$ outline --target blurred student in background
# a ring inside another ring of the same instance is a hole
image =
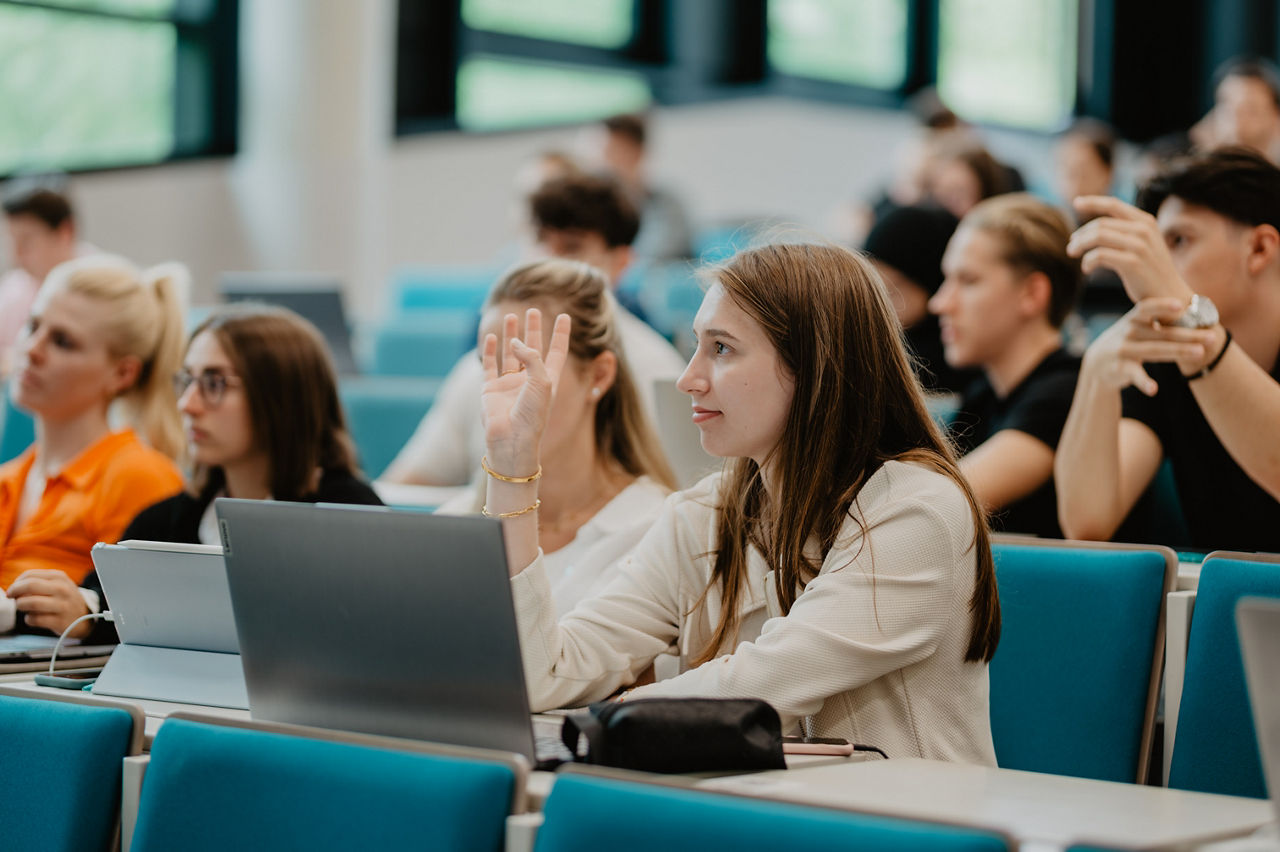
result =
[[[534,254],[581,261],[602,271],[613,289],[632,261],[631,245],[639,228],[636,210],[616,181],[604,177],[576,174],[548,182],[529,198],[528,209],[535,240]],[[483,381],[479,355],[475,350],[462,357],[446,378],[432,406],[409,441],[388,468],[382,479],[395,483],[444,486],[466,485],[476,475],[483,450],[479,389]],[[621,305],[617,307],[616,322],[624,354],[632,369],[635,386],[647,415],[655,422],[654,381],[679,377],[685,362],[667,340]]]
[[[78,242],[78,230],[72,205],[63,193],[40,186],[19,187],[9,190],[3,202],[9,256],[15,267],[0,277],[0,379],[12,369],[14,355],[13,350],[42,283],[54,267],[76,257],[97,253],[92,246]]]
[[[947,362],[954,367],[978,367],[983,375],[965,391],[953,422],[953,436],[962,455],[960,466],[984,507],[993,514],[993,528],[1060,538],[1053,480],[1054,454],[1074,393],[1080,360],[1063,349],[1061,326],[1075,304],[1081,285],[1080,263],[1066,253],[1071,228],[1059,210],[1026,194],[1012,194],[984,201],[969,212],[950,241],[943,260],[945,281],[928,306],[940,319]]]
[[[551,259],[522,265],[503,275],[489,295],[480,325],[480,338],[503,334],[503,320],[508,314],[523,318],[531,307],[546,316],[567,315],[573,320],[568,355],[540,447],[544,472],[540,483],[539,533],[554,606],[562,614],[603,588],[614,575],[620,558],[639,542],[652,525],[676,482],[652,425],[643,407],[621,344],[616,318],[618,309],[602,272],[579,262]],[[441,512],[480,512],[486,500],[486,477],[460,499],[441,507]]]
[[[943,283],[942,256],[957,225],[956,217],[938,207],[908,206],[888,210],[879,220],[868,235],[864,249],[882,276],[904,332],[917,374],[926,390],[945,393],[958,393],[977,376],[974,371],[954,369],[945,361],[938,318],[928,310],[928,301]]]
[[[114,542],[140,509],[181,489],[181,477],[174,462],[182,452],[182,437],[171,381],[181,356],[183,325],[181,302],[187,274],[179,267],[161,267],[142,273],[121,259],[101,255],[67,262],[52,269],[40,291],[18,347],[18,359],[10,390],[15,403],[35,416],[36,442],[24,454],[0,467],[0,587],[10,594],[0,597],[0,631],[15,627],[14,595],[20,595],[20,575],[35,570],[63,577],[71,587],[91,570],[90,548],[99,541]]]
[[[632,246],[636,259],[643,261],[683,260],[691,256],[692,234],[684,203],[671,190],[653,184],[649,171],[649,122],[644,115],[628,114],[610,117],[603,121],[597,134],[593,134],[598,146],[597,156],[604,168],[620,182],[639,212],[640,227]]]
[[[1230,59],[1215,72],[1215,103],[1209,113],[1192,130],[1191,134],[1198,148],[1206,151],[1220,147],[1239,146],[1251,149],[1274,163],[1280,162],[1280,70],[1270,61],[1256,57]]]
[[[1055,167],[1055,192],[1062,205],[1072,219],[1077,215],[1071,203],[1078,197],[1111,194],[1114,182],[1115,134],[1107,125],[1093,119],[1079,119],[1058,138],[1054,151]]]
[[[136,513],[120,538],[189,543],[220,544],[213,503],[217,497],[376,505],[382,503],[360,475],[338,396],[336,377],[322,337],[310,323],[285,309],[246,303],[219,309],[193,332],[180,370],[170,368],[161,378],[176,391],[186,438],[191,469],[186,489]],[[95,573],[88,576],[81,590],[64,574],[33,570],[18,578],[9,591],[28,625],[61,632],[77,617],[101,608],[101,588]],[[94,642],[115,642],[111,624],[78,625],[76,636],[91,635]]]
[[[928,198],[958,218],[963,218],[976,204],[985,199],[1022,188],[1020,177],[1015,183],[1010,170],[1000,164],[981,143],[966,135],[952,134],[937,142],[931,150],[925,180],[925,189]]]

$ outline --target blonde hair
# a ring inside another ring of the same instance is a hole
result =
[[[1080,261],[1066,253],[1072,230],[1066,218],[1058,209],[1026,193],[1015,193],[989,198],[976,205],[963,217],[958,228],[971,228],[991,234],[1000,240],[1004,262],[1025,274],[1041,272],[1048,278],[1051,290],[1047,319],[1054,328],[1059,328],[1073,309],[1082,285]]]
[[[141,366],[135,382],[113,401],[125,423],[136,429],[151,446],[177,461],[183,453],[184,442],[172,379],[181,364],[184,342],[183,309],[190,276],[182,264],[165,264],[141,271],[123,258],[99,254],[66,262],[52,269],[42,289],[48,292],[61,291],[89,298],[101,304],[100,321],[104,327],[108,350],[114,358],[137,357]]]
[[[1000,618],[986,516],[957,466],[953,449],[926,408],[923,392],[902,341],[900,326],[881,279],[869,261],[835,245],[777,244],[740,252],[706,274],[761,327],[794,381],[794,392],[781,438],[769,461],[776,467],[777,491],[771,501],[766,493],[759,465],[749,457],[732,460],[719,487],[716,548],[710,580],[697,605],[703,607],[711,590],[719,588],[722,609],[711,639],[696,658],[696,665],[711,660],[730,647],[740,624],[739,602],[746,593],[748,550],[754,544],[774,573],[775,590],[783,613],[788,614],[804,585],[816,576],[847,520],[855,520],[868,533],[855,507],[861,488],[888,460],[921,464],[951,479],[967,498],[974,528],[975,582],[969,598],[972,621],[966,661],[990,661],[999,638]],[[808,548],[816,540],[820,556],[814,558]]]
[[[614,382],[598,401],[595,414],[595,434],[597,450],[603,459],[611,460],[633,476],[647,475],[671,489],[676,488],[676,480],[651,423],[641,404],[622,346],[616,319],[616,304],[605,275],[600,271],[584,263],[561,259],[548,259],[520,265],[510,270],[496,282],[486,302],[487,307],[503,302],[541,302],[572,318],[569,356],[586,364],[608,350],[615,355],[617,366]]]

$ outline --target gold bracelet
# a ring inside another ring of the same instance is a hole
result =
[[[539,497],[529,506],[519,510],[508,512],[493,513],[488,510],[487,505],[482,507],[482,514],[486,517],[503,519],[521,516],[539,509],[541,502]]]
[[[501,474],[490,468],[487,462],[487,457],[482,455],[481,464],[484,471],[490,476],[498,480],[510,483],[523,484],[533,482],[539,479],[542,475],[542,469],[540,465],[535,473],[531,475],[523,477],[512,477]]]

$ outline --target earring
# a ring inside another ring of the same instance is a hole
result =
[[[592,387],[591,394],[592,398],[599,398],[601,394],[601,389],[598,387]]]

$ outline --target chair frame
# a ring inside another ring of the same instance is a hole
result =
[[[1138,759],[1134,782],[1140,784],[1146,783],[1149,775],[1157,712],[1164,677],[1166,648],[1167,608],[1164,603],[1176,588],[1178,561],[1177,553],[1170,547],[1162,545],[1102,542],[1066,539],[1042,539],[1037,537],[996,533],[991,536],[991,543],[1054,548],[1099,550],[1104,551],[1134,551],[1157,552],[1165,559],[1165,572],[1153,651]]]
[[[1199,588],[1188,590],[1174,590],[1165,595],[1168,629],[1165,637],[1164,718],[1164,749],[1161,782],[1168,786],[1181,700],[1184,685],[1191,626]],[[1223,559],[1280,564],[1280,553],[1269,553],[1217,550],[1205,555],[1201,565],[1215,559]]]

